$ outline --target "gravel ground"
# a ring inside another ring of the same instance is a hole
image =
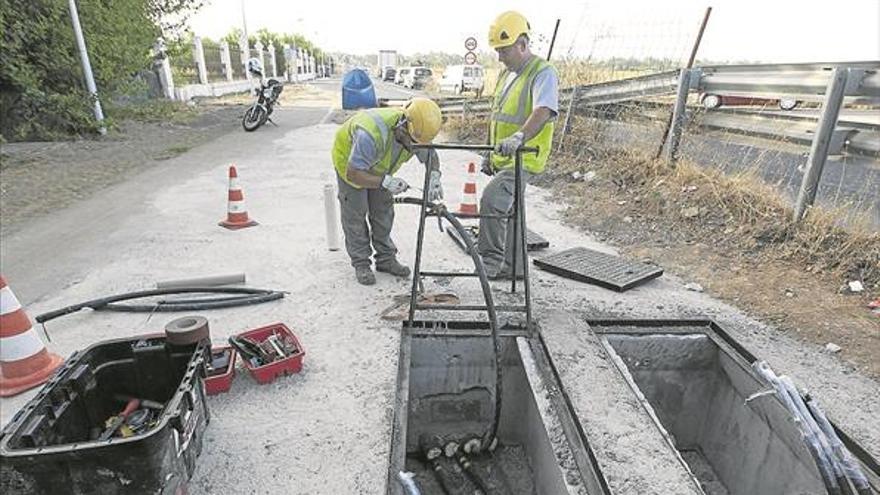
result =
[[[229,393],[209,399],[212,419],[189,493],[384,493],[390,448],[400,326],[380,319],[378,314],[411,284],[380,273],[376,287],[356,285],[345,252],[326,250],[322,190],[333,176],[328,155],[336,125],[319,125],[297,129],[267,127],[264,132],[234,134],[167,160],[169,177],[139,176],[140,186],[157,189],[148,201],[125,202],[126,181],[110,195],[101,193],[49,216],[58,229],[44,234],[48,244],[61,245],[70,229],[99,208],[125,209],[127,213],[104,238],[94,238],[77,252],[76,276],[27,306],[31,315],[97,296],[148,287],[156,280],[244,270],[252,286],[285,289],[289,295],[281,302],[209,313],[213,338],[218,342],[239,331],[281,320],[296,331],[307,351],[303,373],[260,387],[241,370]],[[565,279],[533,268],[533,302],[551,353],[612,489],[618,494],[691,493],[693,484],[671,460],[646,416],[635,405],[633,394],[602,356],[589,329],[576,323],[586,317],[669,318],[703,315],[714,318],[747,348],[812,392],[832,418],[875,456],[880,458],[880,386],[819,346],[805,344],[706,294],[685,291],[683,281],[671,274],[623,294]],[[83,312],[51,323],[52,350],[64,356],[100,339],[159,331],[171,317]],[[562,225],[562,207],[548,190],[529,188],[529,226],[552,242],[550,252],[580,245],[614,253],[614,247],[597,242],[589,233]],[[226,165],[236,161],[250,214],[261,226],[232,233],[215,226],[225,209]],[[432,221],[425,237],[425,269],[463,269],[468,259]],[[458,204],[472,153],[441,153],[448,204]],[[402,263],[413,263],[417,208],[399,207],[394,231]],[[456,292],[464,305],[479,300],[473,280],[457,279],[426,282],[428,292]],[[19,253],[32,234],[24,221],[16,233],[4,236],[7,253]],[[0,415],[5,423],[35,392],[0,400]],[[400,173],[412,184],[421,180],[420,166],[408,165]],[[50,271],[61,259],[48,253],[36,262]],[[25,277],[9,280],[12,288],[29,285]],[[501,301],[508,284],[493,283]],[[478,191],[482,191],[488,178],[478,177]]]

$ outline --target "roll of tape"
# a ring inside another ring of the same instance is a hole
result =
[[[165,329],[166,338],[168,343],[174,345],[191,345],[203,340],[210,341],[210,335],[207,318],[201,316],[186,316],[176,319],[166,324]]]

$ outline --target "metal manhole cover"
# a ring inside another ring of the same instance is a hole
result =
[[[527,228],[526,231],[526,239],[528,252],[542,249],[549,247],[549,241],[539,234],[538,234]],[[445,228],[450,237],[462,250],[466,251],[466,244],[460,237],[457,231],[452,228]],[[478,236],[479,228],[478,226],[469,226],[464,227],[475,246],[476,245]]]
[[[628,260],[615,256],[581,247],[577,247],[538,259],[533,260],[534,264],[542,269],[561,276],[597,285],[621,292],[663,275],[663,271],[661,267]]]

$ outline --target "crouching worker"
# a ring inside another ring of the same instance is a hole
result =
[[[441,113],[437,104],[428,98],[414,98],[401,108],[379,108],[360,111],[347,120],[337,132],[332,152],[333,161],[337,176],[341,216],[346,248],[358,282],[364,285],[375,285],[375,276],[371,268],[371,255],[375,260],[376,270],[400,277],[408,277],[411,270],[397,260],[397,249],[391,238],[394,216],[393,196],[405,192],[410,186],[402,179],[393,175],[415,154],[422,163],[431,167],[428,200],[435,201],[443,197],[438,157],[434,150],[412,150],[412,144],[429,144],[435,137],[441,128]]]

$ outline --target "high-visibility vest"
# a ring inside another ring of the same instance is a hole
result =
[[[347,174],[354,136],[357,129],[361,129],[367,132],[373,139],[379,159],[370,167],[369,172],[378,176],[386,174],[393,175],[412,155],[394,137],[393,129],[404,114],[403,109],[393,108],[377,108],[359,112],[346,121],[336,133],[332,154],[334,166],[340,177],[347,183],[356,188],[362,188],[348,180]]]
[[[532,86],[538,74],[546,70],[556,70],[551,64],[537,56],[533,57],[518,74],[513,82],[505,88],[505,84],[509,71],[505,69],[499,76],[495,90],[489,134],[491,143],[496,144],[520,130],[533,111]],[[547,121],[539,132],[522,146],[535,147],[539,149],[539,153],[522,153],[523,168],[531,173],[536,174],[543,172],[551,149],[554,126],[553,119]],[[506,157],[494,152],[491,155],[491,162],[494,169],[499,170],[514,167],[514,157]]]

